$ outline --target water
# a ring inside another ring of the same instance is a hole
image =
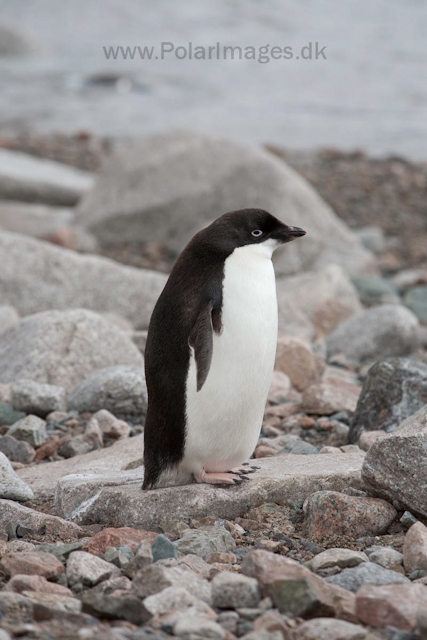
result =
[[[427,159],[427,46],[427,3],[423,0],[269,0],[215,0],[159,0],[150,3],[139,0],[0,0],[0,22],[26,34],[38,48],[37,54],[27,58],[0,60],[0,133],[4,135],[25,130],[42,132],[87,130],[111,136],[138,136],[173,127],[192,128],[256,143],[269,142],[295,148],[334,146],[345,149],[362,148],[375,155],[396,154],[418,159]],[[226,45],[259,47],[263,45],[292,46],[296,51],[311,41],[325,47],[326,60],[272,60],[264,65],[254,60],[179,60],[173,55],[163,60],[106,60],[102,46],[159,46],[163,40],[188,47],[190,40],[194,46]],[[123,76],[117,84],[105,76]],[[102,73],[104,82],[90,82]]]

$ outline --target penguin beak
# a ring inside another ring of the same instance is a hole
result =
[[[279,242],[283,244],[290,242],[302,236],[306,235],[306,231],[298,227],[291,227],[283,225],[283,229],[278,232],[276,237]]]

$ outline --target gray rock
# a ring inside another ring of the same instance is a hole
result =
[[[361,586],[365,584],[382,585],[396,583],[410,583],[409,579],[400,573],[386,569],[379,565],[372,562],[366,562],[352,568],[345,569],[340,573],[325,579],[329,583],[339,586],[355,593]]]
[[[236,546],[234,539],[228,531],[223,526],[206,526],[194,530],[188,529],[178,541],[178,549],[181,553],[198,555],[206,559],[215,552],[226,552],[233,551]]]
[[[0,335],[0,382],[12,382],[26,377],[40,383],[47,383],[61,386],[68,390],[72,389],[95,370],[118,364],[142,366],[143,358],[139,351],[126,334],[113,326],[96,313],[81,309],[74,309],[66,311],[48,311],[24,318]]]
[[[152,545],[152,550],[153,562],[156,562],[161,559],[168,558],[173,558],[177,559],[178,555],[178,547],[177,543],[171,541],[162,534],[159,534],[154,541]]]
[[[68,401],[69,410],[75,410],[79,412],[89,412],[94,413],[104,408],[119,418],[127,419],[131,418],[144,419],[147,407],[147,391],[143,366],[113,366],[96,371],[86,378],[71,391]],[[138,355],[142,360],[142,356],[138,351]]]
[[[427,517],[427,467],[425,463],[425,452],[427,448],[427,404],[417,412],[402,422],[398,429],[384,438],[375,442],[365,456],[362,471],[363,479],[369,491],[380,496],[392,501],[396,500],[409,510]]]
[[[309,443],[302,440],[298,440],[291,442],[287,443],[278,453],[289,453],[297,455],[313,455],[318,453],[318,449]]]
[[[350,271],[357,271],[370,260],[370,256],[353,234],[304,179],[276,157],[263,150],[232,141],[191,132],[173,132],[153,136],[118,149],[104,167],[93,190],[85,196],[78,207],[77,221],[84,224],[104,242],[122,240],[131,241],[142,236],[146,242],[159,241],[165,242],[174,250],[180,251],[194,234],[226,211],[252,206],[266,209],[281,218],[286,211],[286,221],[311,230],[303,245],[296,243],[288,246],[275,260],[278,274],[290,273],[331,263],[341,264]]]
[[[58,517],[36,511],[9,499],[0,500],[0,539],[7,540],[7,525],[11,523],[15,528],[19,525],[33,529],[37,533],[42,532],[50,538],[54,538],[83,537],[83,531],[79,526],[71,522],[68,522]],[[20,544],[24,544],[21,540]]]
[[[27,315],[50,309],[66,309],[78,307],[85,308],[100,312],[112,312],[128,319],[138,329],[146,329],[155,303],[162,290],[167,279],[167,275],[145,269],[138,269],[121,265],[111,260],[97,256],[81,255],[45,242],[17,234],[2,232],[0,236],[0,261],[2,265],[2,277],[0,281],[0,301],[14,306],[20,315]]]
[[[305,457],[303,466],[300,456],[286,455],[286,465],[283,457],[278,456],[256,460],[261,470],[251,476],[251,480],[238,487],[229,489],[204,485],[191,484],[177,487],[168,487],[159,491],[140,491],[143,472],[142,467],[129,471],[123,471],[123,459],[107,450],[88,454],[85,465],[77,459],[73,471],[68,461],[46,465],[50,469],[44,472],[52,474],[49,482],[42,477],[39,469],[23,469],[20,473],[24,478],[29,479],[38,487],[49,487],[54,480],[56,487],[56,512],[62,516],[83,524],[101,522],[109,526],[129,526],[151,530],[160,526],[167,513],[172,513],[180,520],[199,519],[212,514],[219,518],[231,519],[243,515],[251,508],[267,502],[282,502],[301,505],[309,494],[322,489],[333,489],[340,491],[349,486],[361,489],[360,472],[363,458],[356,454],[335,454]],[[122,442],[134,448],[134,456],[138,455],[136,437]],[[105,455],[111,468],[104,465],[102,473],[96,471]],[[64,477],[67,472],[77,474]],[[197,531],[190,530],[197,537]]]
[[[7,435],[0,438],[0,450],[9,460],[22,463],[27,464],[33,461],[35,457],[35,451],[33,447],[26,442],[17,440],[12,436]]]
[[[174,636],[197,639],[207,638],[215,640],[224,640],[226,636],[226,631],[220,624],[202,617],[196,617],[192,615],[187,615],[180,618],[173,627]]]
[[[358,292],[362,303],[368,306],[389,303],[396,303],[400,301],[398,287],[389,280],[388,280],[379,276],[371,275],[360,275],[352,277],[352,281]]]
[[[330,548],[316,555],[309,561],[308,565],[310,569],[316,572],[323,571],[332,567],[338,567],[341,569],[354,567],[364,562],[369,562],[368,556],[365,553],[345,548]]]
[[[53,234],[64,227],[69,228],[72,223],[74,218],[74,214],[72,209],[63,207],[51,207],[46,205],[12,201],[0,201],[0,228],[4,231],[10,231],[14,233],[19,233],[38,238],[45,238]]]
[[[132,583],[132,593],[142,599],[160,592],[169,587],[184,588],[187,592],[211,605],[212,596],[212,592],[210,583],[189,569],[179,566],[166,567],[159,564],[155,564],[145,568],[136,574]]]
[[[88,173],[67,165],[10,150],[0,149],[0,199],[68,206],[72,206],[87,192],[92,188],[94,181],[92,175]]]
[[[368,631],[363,627],[343,620],[339,620],[331,618],[316,618],[304,622],[295,630],[295,640],[370,640],[379,640],[379,636],[368,635]]]
[[[387,569],[393,570],[395,571],[400,569],[403,574],[403,567],[402,569],[403,559],[403,554],[390,547],[380,547],[371,553],[370,552],[369,557],[370,561],[375,563]]]
[[[125,570],[125,575],[132,579],[135,576],[137,572],[153,564],[153,557],[151,545],[150,541],[144,539],[140,544],[135,554],[131,559]]]
[[[12,403],[15,408],[28,414],[32,414],[44,418],[50,413],[54,411],[66,411],[67,407],[66,402],[66,392],[62,387],[48,384],[40,384],[30,380],[19,380],[11,385],[11,397]]]
[[[419,521],[418,520],[411,512],[407,511],[405,511],[401,517],[400,520],[401,524],[409,529],[412,525]]]
[[[20,411],[16,411],[13,406],[9,403],[5,402],[0,402],[0,425],[13,425],[18,421],[25,417],[25,413]]]
[[[409,290],[406,294],[404,300],[405,305],[410,308],[422,323],[427,324],[427,286],[418,286]]]
[[[366,226],[355,229],[354,232],[359,239],[363,246],[370,251],[376,254],[381,253],[385,248],[385,240],[384,231],[381,227],[375,226]]]
[[[66,441],[62,444],[58,451],[59,455],[67,459],[77,456],[84,455],[97,448],[94,442],[88,439],[83,435],[78,435]]]
[[[0,452],[0,498],[3,499],[22,501],[30,500],[34,498],[34,494],[32,490],[14,471],[11,464],[6,456]]]
[[[1,333],[17,322],[19,320],[19,316],[14,307],[7,305],[0,305],[0,333]]]
[[[222,609],[236,609],[244,607],[257,607],[261,597],[261,591],[256,579],[228,571],[224,571],[216,575],[212,582],[212,596],[213,606]]]
[[[34,47],[27,37],[14,29],[12,29],[3,25],[0,25],[0,56],[17,56],[26,55],[34,52]]]
[[[111,563],[121,569],[125,569],[129,563],[129,559],[119,550],[114,547],[107,547],[107,548],[102,558],[107,562]]]
[[[7,435],[12,436],[19,440],[26,442],[35,448],[38,448],[48,440],[48,436],[46,430],[46,425],[45,421],[38,417],[33,415],[29,415],[17,422],[8,429]]]
[[[79,541],[79,542],[65,544],[61,542],[49,543],[42,544],[37,546],[37,550],[55,555],[61,562],[65,563],[71,553],[82,548],[84,543]]]
[[[92,420],[96,421],[101,431],[101,435],[105,435],[110,438],[115,439],[120,439],[128,437],[131,432],[131,428],[128,423],[115,417],[112,413],[105,409],[101,409],[93,415]]]
[[[349,437],[351,442],[357,442],[361,434],[365,431],[383,430],[389,432],[396,430],[402,421],[420,409],[427,401],[427,365],[412,358],[391,358],[377,363],[370,369],[364,382],[355,413],[352,419]]]
[[[83,611],[93,616],[105,619],[121,620],[125,620],[135,625],[141,625],[147,622],[151,617],[139,599],[131,595],[126,595],[118,597],[103,594],[92,589],[90,591],[83,593],[82,598]]]
[[[87,586],[94,586],[99,583],[112,577],[121,575],[120,569],[114,565],[92,554],[82,551],[73,551],[67,560],[66,573],[70,586],[80,583]]]
[[[368,310],[345,321],[326,336],[326,342],[328,357],[341,353],[345,354],[350,361],[357,364],[393,356],[409,355],[417,347],[419,322],[415,315],[403,306],[395,305],[382,305]]]

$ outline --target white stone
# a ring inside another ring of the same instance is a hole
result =
[[[81,583],[86,586],[94,586],[100,582],[116,576],[120,576],[121,572],[119,568],[99,557],[83,551],[74,551],[69,556],[67,562],[66,573],[70,587],[77,583]]]
[[[0,452],[0,498],[19,501],[24,501],[34,499],[34,494],[32,490],[14,471],[11,464],[6,456]]]

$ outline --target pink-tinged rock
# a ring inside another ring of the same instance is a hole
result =
[[[312,538],[321,539],[337,535],[348,536],[354,538],[370,535],[379,535],[384,534],[397,515],[396,510],[388,503],[381,499],[366,497],[356,497],[332,491],[319,491],[308,497],[304,504],[305,525],[307,534]]]
[[[382,430],[375,430],[371,431],[364,431],[359,438],[359,442],[358,443],[360,448],[365,451],[368,451],[375,442],[386,437],[387,434]]]
[[[317,618],[305,622],[296,629],[294,636],[294,640],[366,640],[368,631],[361,626],[348,622],[331,618]]]
[[[417,522],[411,526],[406,535],[403,548],[403,561],[405,569],[409,574],[416,570],[427,570],[427,528],[421,522]]]
[[[356,408],[358,399],[360,394],[360,387],[338,376],[328,376],[328,378],[317,384],[313,384],[304,391],[302,401],[303,411],[310,414],[325,415],[329,415],[341,411],[345,411],[354,412]]]
[[[340,324],[356,313],[355,309],[348,305],[337,300],[329,300],[318,306],[315,310],[312,319],[314,326],[316,335],[316,339],[321,339],[327,335]]]
[[[128,545],[135,554],[140,543],[144,540],[154,541],[157,536],[155,532],[146,531],[127,527],[119,528],[106,528],[88,540],[83,547],[83,551],[99,556],[103,555],[108,547],[115,547],[124,545]]]
[[[254,457],[258,459],[261,458],[273,456],[277,454],[278,450],[272,447],[271,447],[264,445],[259,445],[255,450]]]
[[[105,409],[101,409],[93,415],[93,419],[96,419],[103,434],[112,439],[120,439],[127,438],[131,432],[131,428],[128,423],[115,417],[112,413]]]
[[[291,388],[291,383],[290,378],[286,374],[281,371],[275,370],[273,374],[268,396],[268,401],[274,403],[279,403],[284,402]]]
[[[289,377],[293,385],[297,390],[302,391],[316,382],[320,380],[325,367],[324,363],[319,357],[315,356],[309,344],[300,338],[284,336],[279,336],[276,354],[275,369],[283,372]]]
[[[383,586],[363,585],[356,594],[356,613],[361,622],[377,628],[384,628],[392,626],[404,630],[414,630],[416,623],[417,610],[427,608],[427,588],[421,584],[392,584]]]
[[[49,580],[54,580],[58,579],[60,575],[64,573],[64,568],[61,562],[53,554],[42,552],[9,552],[4,555],[1,561],[0,566],[6,574],[12,577],[16,575],[32,575],[41,576]]]
[[[60,595],[71,596],[73,595],[70,589],[54,582],[50,582],[43,577],[38,575],[21,575],[17,574],[11,578],[4,589],[8,591],[12,591],[22,593],[25,591],[32,591],[42,593],[56,594]]]
[[[65,542],[83,536],[84,532],[77,524],[65,520],[59,517],[47,514],[37,511],[11,500],[0,500],[0,538],[7,540],[7,524],[11,522],[20,524],[31,528],[39,535],[44,531],[47,539],[58,539]],[[50,465],[43,465],[45,469]]]

